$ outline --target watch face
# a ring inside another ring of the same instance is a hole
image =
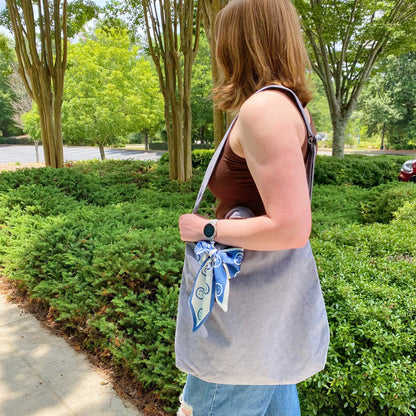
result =
[[[205,237],[210,238],[214,235],[215,231],[215,228],[213,224],[209,223],[205,225],[204,229],[204,233]]]

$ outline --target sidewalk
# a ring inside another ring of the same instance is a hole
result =
[[[77,352],[62,338],[55,336],[41,326],[38,320],[13,303],[8,303],[5,295],[0,293],[0,416],[145,416],[133,406],[125,402],[114,392],[111,382],[92,365],[83,354]]]

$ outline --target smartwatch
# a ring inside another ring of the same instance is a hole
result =
[[[207,240],[213,241],[216,235],[216,224],[217,220],[215,219],[206,224],[203,230],[203,233]]]

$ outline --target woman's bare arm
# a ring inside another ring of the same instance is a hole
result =
[[[217,235],[215,240],[223,244],[255,250],[275,250],[301,247],[305,245],[309,237],[311,226],[311,216],[309,196],[301,145],[306,135],[305,127],[297,109],[285,95],[271,91],[264,91],[249,98],[241,108],[237,122],[232,133],[233,137],[232,148],[237,148],[246,160],[265,207],[266,215],[242,220],[218,220],[217,225]],[[196,241],[204,239],[203,230],[208,220],[198,215],[186,214],[180,218],[179,223],[182,241]]]

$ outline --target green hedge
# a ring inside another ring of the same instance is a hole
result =
[[[329,227],[338,226],[345,226],[352,222],[363,224],[375,223],[375,222],[387,224],[395,217],[397,211],[407,203],[416,200],[416,184],[394,181],[371,188],[364,188],[354,185],[315,185],[312,201],[313,221],[313,225],[312,236],[318,235]]]
[[[207,167],[214,153],[214,150],[210,149],[197,149],[192,151],[192,164],[194,168],[199,169],[205,170]]]
[[[400,182],[396,183],[385,184],[372,189],[368,194],[366,200],[361,205],[361,209],[365,222],[370,223],[376,222],[383,223],[389,223],[393,218],[396,211],[403,206],[404,202],[416,200],[416,184]]]
[[[168,166],[165,162],[108,161],[102,162],[76,163],[73,167],[61,169],[26,169],[0,174],[0,263],[6,276],[17,281],[30,295],[46,305],[53,316],[71,330],[83,335],[86,348],[112,357],[115,363],[132,371],[143,384],[161,398],[172,413],[185,378],[174,367],[173,346],[177,298],[183,258],[183,244],[179,239],[177,220],[180,214],[191,210],[203,171],[197,168],[190,183],[179,185],[168,180]],[[315,185],[313,200],[314,231],[312,241],[327,306],[331,332],[331,344],[326,369],[299,386],[303,414],[325,416],[370,415],[413,415],[415,410],[416,384],[415,356],[416,314],[414,277],[416,273],[415,244],[410,232],[415,226],[414,184],[401,184],[394,179],[392,183],[371,189],[353,185]],[[388,205],[392,222],[365,224],[371,208],[375,213],[387,204],[381,196],[388,193],[395,202]],[[213,197],[208,193],[203,203],[202,212],[213,216]],[[202,166],[206,159],[203,153],[196,153],[194,162]]]
[[[34,141],[29,137],[20,137],[22,138],[12,137],[7,138],[3,137],[0,137],[0,144],[15,145],[30,145],[34,146]],[[41,143],[42,142],[38,143],[41,144]]]
[[[346,155],[343,159],[320,155],[317,156],[315,172],[315,183],[326,185],[342,185],[347,184],[360,186],[365,188],[369,188],[398,179],[401,167],[404,162],[410,158],[406,156],[380,156]],[[195,168],[206,169],[213,154],[213,150],[194,150],[192,153],[192,163]]]
[[[316,161],[315,182],[319,184],[334,185],[340,185],[344,184],[357,185],[362,187],[369,188],[398,179],[402,164],[410,158],[403,156],[386,156],[388,155],[379,156],[346,155],[343,159],[326,156],[318,156]]]
[[[214,150],[210,149],[196,149],[192,151],[192,164],[193,168],[201,170],[205,170],[207,167],[214,153]],[[169,160],[169,155],[168,153],[164,153],[160,159],[162,163],[167,163]]]
[[[152,150],[168,150],[168,146],[167,142],[152,142],[150,143],[149,144],[149,149]]]
[[[409,223],[401,221],[390,224],[377,224],[366,226],[351,225],[345,228],[335,227],[312,241],[326,303],[331,331],[331,340],[326,369],[300,386],[304,413],[325,416],[362,414],[367,416],[390,415],[413,415],[415,410],[416,390],[416,369],[414,352],[416,347],[416,291],[413,278],[416,274],[415,245],[409,235]]]
[[[315,184],[313,189],[312,206],[313,217],[312,230],[312,235],[316,236],[328,228],[336,226],[343,227],[351,223],[364,223],[361,206],[363,201],[367,201],[369,190],[355,185],[325,185]]]
[[[165,142],[152,142],[150,143],[149,144],[149,149],[152,150],[162,150],[167,151],[168,149],[168,144]],[[213,145],[211,144],[192,144],[192,150],[195,151],[211,149]],[[211,156],[214,152],[211,150]]]
[[[80,163],[68,169],[24,169],[13,173],[5,172],[0,175],[0,258],[5,275],[20,282],[32,296],[47,305],[55,319],[82,333],[87,347],[111,353],[115,362],[130,369],[148,389],[155,389],[167,404],[176,396],[184,377],[173,368],[172,354],[178,286],[183,259],[183,245],[178,236],[177,221],[180,214],[191,210],[200,179],[196,178],[189,184],[177,185],[170,183],[166,169],[155,164],[130,161]]]

